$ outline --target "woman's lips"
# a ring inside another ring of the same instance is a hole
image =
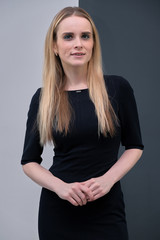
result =
[[[74,53],[70,54],[73,56],[82,56],[86,54],[82,52],[76,52]]]

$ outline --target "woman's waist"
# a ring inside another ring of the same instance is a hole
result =
[[[69,183],[72,182],[80,182],[88,180],[88,179],[97,177],[101,176],[107,172],[112,166],[115,163],[113,162],[108,163],[104,162],[94,163],[93,162],[87,163],[80,163],[78,162],[70,163],[71,164],[61,161],[57,163],[55,161],[53,164],[49,169],[52,174],[57,177],[64,181]]]

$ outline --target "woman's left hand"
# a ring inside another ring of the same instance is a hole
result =
[[[93,198],[92,200],[88,199],[88,201],[92,201],[96,200],[101,197],[108,193],[110,190],[112,186],[112,184],[110,184],[110,183],[106,181],[105,176],[101,176],[99,177],[90,179],[82,183],[83,184],[89,188],[92,192],[93,194]]]

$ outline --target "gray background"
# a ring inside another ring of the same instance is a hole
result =
[[[0,163],[0,234],[0,240],[38,240],[37,227],[37,218],[39,198],[41,188],[24,175],[20,164],[20,160],[23,146],[26,120],[27,112],[31,98],[34,93],[41,84],[41,75],[42,69],[44,41],[46,33],[53,17],[59,10],[68,5],[78,6],[78,0],[30,0],[0,0],[0,81],[1,85],[0,90],[0,154],[1,158]],[[51,150],[47,149],[44,155],[44,164],[50,166],[52,159]]]
[[[90,13],[96,24],[100,34],[102,46],[104,65],[104,73],[120,75],[128,79],[134,89],[135,95],[137,101],[142,132],[143,140],[145,147],[144,153],[142,158],[129,174],[122,181],[123,185],[130,238],[130,240],[159,240],[160,238],[160,187],[159,185],[160,181],[159,173],[160,169],[160,161],[159,157],[160,143],[159,137],[160,135],[160,114],[159,110],[160,72],[160,1],[158,0],[105,0],[80,0],[79,5]]]

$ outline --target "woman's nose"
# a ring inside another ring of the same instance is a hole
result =
[[[76,48],[80,49],[79,48],[81,49],[82,47],[82,43],[80,38],[78,36],[75,40],[75,48],[78,49]]]

